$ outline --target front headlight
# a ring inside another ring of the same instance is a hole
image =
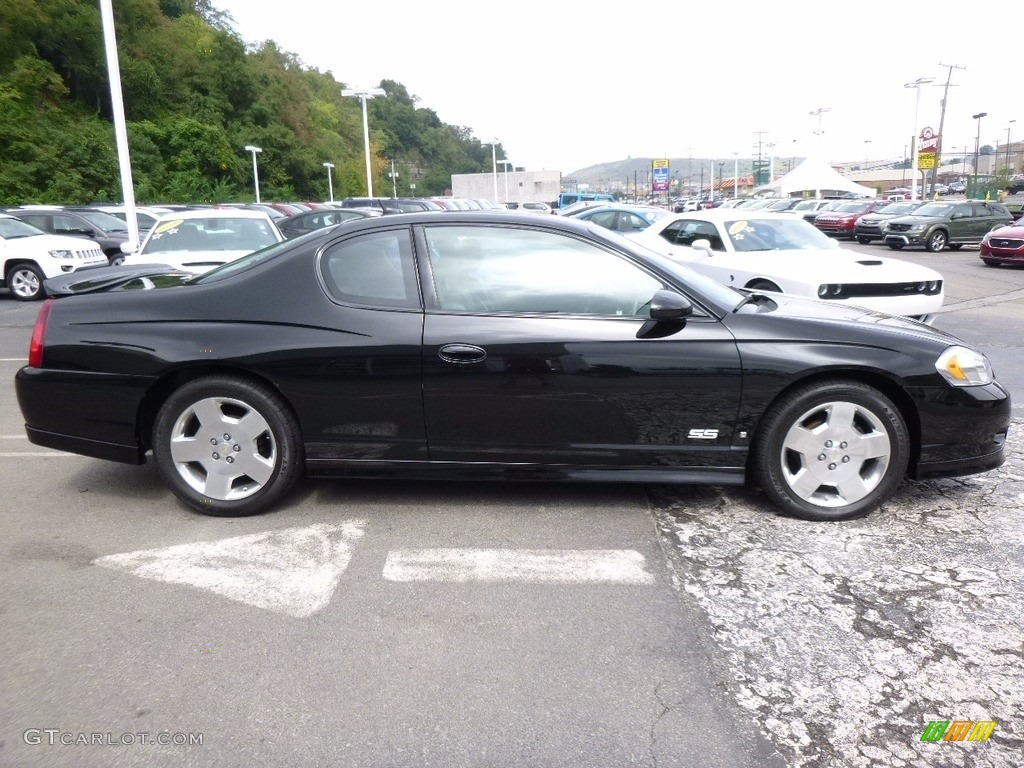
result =
[[[974,350],[959,346],[953,346],[946,349],[938,358],[935,363],[936,370],[953,386],[973,386],[991,384],[994,380],[994,375],[990,363],[984,355]]]
[[[56,259],[63,259],[67,260],[75,258],[73,251],[67,250],[50,250],[49,252],[50,256]]]

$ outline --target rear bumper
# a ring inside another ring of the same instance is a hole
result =
[[[135,464],[144,463],[144,451],[139,439],[137,422],[143,397],[152,381],[149,377],[116,375],[74,371],[42,369],[25,366],[18,371],[15,378],[15,391],[30,441],[38,445],[97,458]]]

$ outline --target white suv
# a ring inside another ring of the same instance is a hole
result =
[[[28,301],[44,298],[43,280],[91,266],[107,266],[108,260],[97,243],[80,238],[47,234],[15,217],[0,212],[0,286],[6,286],[17,300]]]

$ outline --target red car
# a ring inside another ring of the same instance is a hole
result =
[[[890,202],[887,200],[862,200],[841,203],[829,211],[819,214],[814,220],[814,225],[823,232],[831,236],[848,238],[852,240],[855,236],[855,225],[858,218],[866,213],[870,213]]]
[[[980,244],[980,257],[987,266],[1000,266],[1006,264],[1024,264],[1024,223],[1015,222],[1011,224],[995,228],[985,235]]]

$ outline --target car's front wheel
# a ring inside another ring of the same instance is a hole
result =
[[[905,421],[893,403],[878,390],[860,382],[834,380],[802,386],[781,397],[766,413],[759,428],[753,455],[753,474],[764,492],[787,513],[800,518],[817,521],[845,520],[866,514],[888,498],[900,483],[906,471],[910,453],[910,440]]]
[[[941,252],[946,246],[948,239],[947,234],[941,230],[937,230],[930,235],[926,242],[926,251],[934,253]]]
[[[153,451],[158,468],[173,492],[188,505],[205,514],[224,516],[240,516],[258,513],[280,500],[291,488],[302,474],[304,458],[302,438],[297,421],[287,405],[268,387],[258,382],[235,376],[209,376],[185,384],[172,394],[160,409],[154,426]]]
[[[6,276],[6,284],[16,300],[23,301],[33,301],[43,298],[45,294],[43,286],[44,276],[38,268],[31,264],[19,264],[9,269]]]
[[[963,246],[963,244],[954,244],[952,243],[948,245],[949,249],[955,251],[960,251]]]
[[[872,238],[863,236],[857,236],[856,239],[859,244],[865,245],[870,244]]]
[[[889,248],[893,250],[900,250],[904,247],[904,243],[885,243]]]

